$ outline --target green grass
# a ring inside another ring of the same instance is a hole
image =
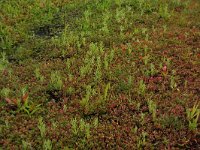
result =
[[[46,0],[42,2],[38,0],[32,1],[23,0],[19,1],[12,0],[8,1],[2,0],[0,7],[0,97],[0,149],[43,149],[47,150],[56,149],[189,149],[196,149],[200,147],[198,138],[200,133],[199,122],[200,78],[200,23],[199,15],[200,5],[198,0],[84,0]]]

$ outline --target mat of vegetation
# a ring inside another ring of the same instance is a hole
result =
[[[159,149],[200,149],[200,110],[199,106],[200,94],[200,0],[194,0],[70,0],[19,0],[1,0],[0,5],[0,149],[4,150],[31,149],[57,150],[62,149],[105,149],[109,150],[116,149]]]

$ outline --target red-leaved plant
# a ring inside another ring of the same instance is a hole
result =
[[[17,99],[15,98],[16,99],[5,98],[5,100],[9,105],[16,106],[23,105],[28,103],[28,93],[24,94],[21,98],[22,99]]]
[[[5,101],[9,104],[7,105],[12,106],[12,108],[16,110],[17,108],[17,112],[25,112],[29,115],[31,115],[35,113],[36,111],[40,109],[41,104],[37,105],[36,105],[33,103],[30,104],[28,100],[29,98],[29,97],[28,93],[26,93],[19,99],[15,99],[5,98]]]

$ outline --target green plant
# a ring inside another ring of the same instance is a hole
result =
[[[97,128],[99,123],[99,122],[98,118],[95,118],[93,122],[94,129],[95,128]]]
[[[34,72],[37,79],[41,81],[42,83],[44,80],[44,76],[41,75],[40,70],[39,68],[36,68]]]
[[[191,2],[188,0],[183,0],[185,1],[177,0],[173,0],[170,2],[173,7],[176,8],[178,7],[186,9],[184,8],[188,7],[188,4]]]
[[[109,56],[107,55],[105,55],[104,60],[104,69],[107,70],[108,70],[109,66]]]
[[[67,108],[66,104],[64,104],[63,109],[64,112],[67,112]]]
[[[117,6],[121,6],[123,2],[122,0],[116,0],[114,1],[116,5],[117,3]]]
[[[89,64],[85,65],[83,65],[80,69],[80,76],[83,77],[88,74],[90,74],[91,70],[91,65]]]
[[[4,98],[6,98],[10,95],[8,94],[12,91],[8,88],[3,88],[0,93],[0,96]]]
[[[31,144],[23,140],[22,141],[22,148],[23,150],[27,150],[31,148]]]
[[[56,122],[52,121],[52,128],[55,130],[58,126]]]
[[[156,68],[155,68],[154,64],[151,63],[150,66],[150,72],[151,76],[154,76],[157,72]]]
[[[109,56],[109,62],[111,63],[113,61],[115,54],[115,50],[113,49],[111,49]]]
[[[138,91],[137,91],[139,95],[144,95],[146,91],[146,86],[143,80],[140,80],[139,83]]]
[[[120,38],[123,39],[125,38],[124,31],[125,31],[125,27],[122,25],[120,25],[119,29],[120,27]]]
[[[90,124],[85,124],[85,135],[87,139],[90,138]]]
[[[141,116],[140,121],[141,125],[144,125],[145,121],[145,118],[146,114],[141,112],[140,115]]]
[[[68,78],[70,82],[73,80],[74,76],[73,74],[68,74]]]
[[[45,137],[46,131],[46,127],[44,121],[43,123],[43,119],[41,116],[38,120],[38,127],[40,131],[40,134],[43,140]]]
[[[171,15],[169,11],[168,6],[167,4],[163,4],[165,5],[161,5],[159,8],[159,11],[158,12],[161,18],[168,19],[169,19]]]
[[[107,0],[103,1],[99,1],[101,2],[97,1],[96,0],[95,7],[96,5],[98,9],[102,11],[107,10],[108,10],[109,6],[110,6],[111,2]]]
[[[51,72],[50,84],[49,85],[50,89],[57,90],[61,90],[63,86],[62,77],[61,79],[61,74],[57,71],[53,72]]]
[[[70,68],[72,63],[70,59],[67,59],[66,64],[66,68],[69,73]]]
[[[88,111],[90,106],[89,101],[92,94],[92,91],[91,86],[87,86],[86,89],[86,96],[83,98],[82,99],[80,102],[80,105],[85,109],[87,110],[85,111]]]
[[[72,119],[70,123],[71,123],[72,132],[74,135],[78,135],[79,131],[78,127],[79,129],[78,124],[78,123],[76,118],[75,118],[73,119]]]
[[[147,32],[145,35],[145,40],[148,41],[149,39],[149,34]]]
[[[169,144],[169,140],[165,137],[163,137],[163,144],[168,145]]]
[[[147,65],[149,61],[150,55],[148,53],[147,55],[143,57],[144,64]]]
[[[198,125],[198,121],[200,113],[200,109],[197,107],[199,107],[199,103],[195,104],[191,109],[186,109],[187,121],[188,119],[189,125],[189,129],[192,130],[196,130]]]
[[[99,57],[97,57],[97,68],[95,74],[95,79],[93,79],[97,82],[98,81],[99,82],[100,81],[102,77],[101,64],[101,58]]]
[[[165,32],[166,34],[167,29],[167,25],[163,25],[164,34]]]
[[[138,129],[138,127],[136,126],[134,127],[133,127],[131,131],[135,134],[137,133]]]
[[[132,51],[134,50],[132,46],[131,47],[131,43],[128,43],[127,45],[128,49],[126,50],[128,50],[128,54],[131,55]]]
[[[119,81],[118,90],[121,91],[126,92],[130,92],[131,91],[133,82],[131,81],[133,80],[131,75],[129,75],[128,79],[128,83],[127,81],[122,81],[124,80]]]
[[[165,115],[167,116],[163,116],[159,118],[158,119],[158,120],[161,124],[163,128],[175,128],[177,131],[183,128],[183,124],[182,120],[178,117],[174,115]]]
[[[175,71],[173,69],[172,74],[174,75],[171,75],[170,78],[170,85],[171,89],[175,89],[177,86],[176,81],[175,83],[175,78],[174,74],[175,75]]]
[[[41,104],[35,105],[35,104],[30,102],[29,100],[29,96],[27,92],[26,93],[26,89],[22,89],[22,94],[21,98],[17,98],[11,99],[7,97],[5,97],[5,102],[6,100],[7,104],[17,109],[16,112],[24,112],[28,114],[30,116],[37,112],[40,108]]]
[[[157,107],[155,103],[151,100],[148,100],[147,102],[149,110],[149,111],[152,115],[153,119],[153,121],[156,121],[156,111]]]
[[[65,25],[64,31],[62,33],[60,37],[60,39],[51,39],[54,41],[52,42],[59,46],[67,47],[68,48],[69,47],[71,38],[69,36],[69,26],[67,25]],[[66,50],[64,49],[62,49],[62,55],[63,57],[66,53]]]
[[[0,62],[0,71],[1,71],[5,70],[8,66],[9,63],[7,59],[6,54],[7,53],[3,52],[1,53]]]
[[[90,18],[91,14],[92,14],[90,9],[86,9],[88,10],[84,10],[86,11],[82,14],[84,14],[83,21],[82,28],[84,31],[88,31],[90,27]]]
[[[67,95],[72,95],[75,91],[75,89],[74,88],[70,86],[71,87],[68,87],[66,91]]]
[[[80,119],[79,123],[76,118],[75,118],[71,120],[71,123],[72,133],[75,135],[73,136],[80,137],[83,139],[87,138],[87,140],[90,136],[90,130],[91,126],[88,122],[87,124],[83,119]]]
[[[108,96],[108,92],[110,88],[110,83],[106,84],[106,86],[104,90],[104,94],[103,97],[104,101],[106,101]]]
[[[109,12],[105,12],[103,15],[103,26],[101,30],[105,33],[108,34],[110,32],[108,26],[108,22],[110,18],[110,16]]]
[[[148,46],[145,46],[144,49],[144,55],[146,56],[149,50]]]
[[[117,22],[120,23],[125,17],[125,11],[126,10],[117,8],[116,11],[116,13],[115,17]]]
[[[141,106],[141,103],[139,101],[136,105],[137,111],[139,111]]]
[[[2,22],[0,24],[0,29],[1,39],[0,37],[1,42],[0,43],[1,51],[4,51],[4,52],[1,53],[5,53],[6,50],[7,54],[8,52],[9,54],[13,52],[12,49],[12,45],[14,44],[15,40],[12,36],[12,33],[9,32],[9,27],[7,26]],[[10,6],[8,5],[4,5],[5,8]]]
[[[28,146],[28,143],[27,142],[23,140],[22,142],[22,146],[23,150],[27,150]]]
[[[44,140],[43,146],[43,150],[52,150],[53,145],[52,147],[52,141],[48,139],[46,140]]]
[[[137,140],[137,147],[138,149],[142,149],[144,145],[145,147],[146,144],[146,139],[148,134],[147,133],[143,131],[141,135]]]

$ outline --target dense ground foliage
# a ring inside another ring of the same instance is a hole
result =
[[[56,149],[128,149],[196,149],[200,148],[199,102],[200,96],[200,0],[194,0],[70,0],[19,0],[1,0],[0,5],[0,107],[0,149],[43,149],[47,150]]]

